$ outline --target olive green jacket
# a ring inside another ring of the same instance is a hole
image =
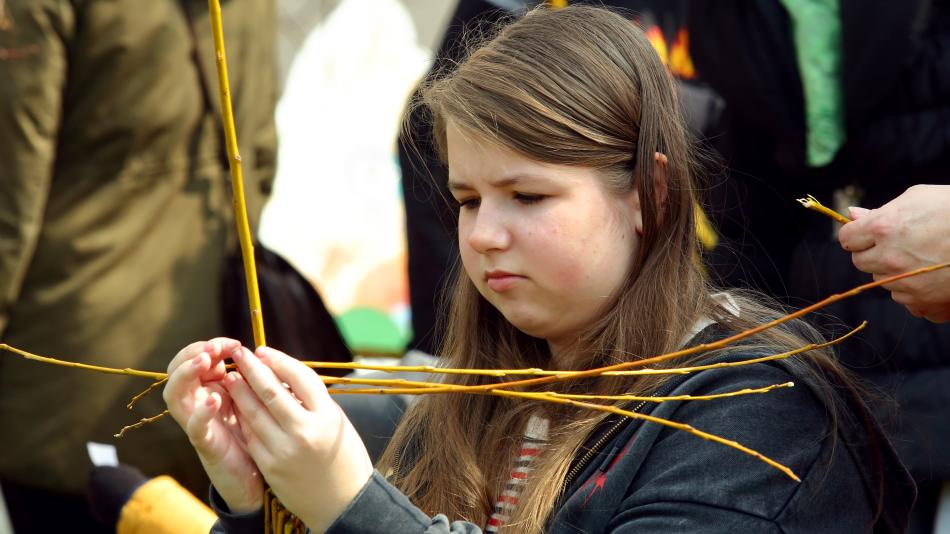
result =
[[[161,371],[182,346],[220,333],[219,280],[225,254],[235,243],[208,9],[205,0],[0,0],[0,341],[38,354],[100,365]],[[170,419],[158,421],[117,441],[112,437],[122,426],[164,410],[160,391],[149,396],[131,413],[124,408],[130,397],[148,385],[148,380],[51,367],[0,353],[0,478],[74,493],[84,488],[88,467],[86,441],[116,443],[120,460],[141,467],[150,474],[167,473],[203,492],[203,473],[182,431]],[[276,16],[272,0],[222,0],[233,99],[252,225],[256,222],[273,177],[276,149],[274,121]]]

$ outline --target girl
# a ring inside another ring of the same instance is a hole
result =
[[[787,465],[803,479],[798,483],[750,456],[663,426],[538,402],[477,395],[434,395],[420,399],[408,413],[375,471],[359,438],[315,374],[294,359],[266,347],[252,353],[231,340],[219,339],[187,346],[171,362],[165,396],[172,414],[187,432],[213,482],[220,532],[259,532],[263,476],[283,503],[316,532],[667,532],[886,532],[902,530],[913,486],[847,380],[826,352],[814,351],[802,359],[677,375],[620,376],[570,381],[540,389],[574,393],[655,395],[704,395],[794,381],[792,389],[709,402],[634,403],[624,408],[675,420],[735,440]],[[442,354],[446,367],[585,369],[646,357],[725,336],[769,320],[779,314],[738,293],[714,295],[699,263],[694,224],[693,163],[671,78],[643,34],[624,18],[600,8],[576,6],[556,11],[537,9],[504,29],[450,73],[423,90],[423,102],[434,118],[436,144],[449,167],[449,187],[459,204],[458,229],[462,266],[453,294]],[[674,362],[676,366],[747,359],[805,345],[817,336],[802,323],[771,329],[742,345]],[[444,380],[470,386],[504,379],[453,375]],[[233,357],[239,370],[225,373],[222,359]]]

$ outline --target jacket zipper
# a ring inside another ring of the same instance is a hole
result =
[[[574,466],[565,477],[564,481],[561,488],[562,493],[568,489],[573,480],[583,469],[587,467],[593,458],[609,440],[613,439],[622,427],[629,422],[626,417],[624,417],[615,424],[600,438]],[[631,411],[637,412],[645,405],[646,401],[642,401]]]

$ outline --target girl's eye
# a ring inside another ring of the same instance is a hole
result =
[[[515,193],[514,198],[519,202],[523,204],[534,204],[539,202],[546,197],[543,195],[530,194],[520,193]]]
[[[464,199],[458,200],[458,204],[460,208],[465,209],[472,209],[477,208],[481,200],[477,198],[470,198],[468,199]]]

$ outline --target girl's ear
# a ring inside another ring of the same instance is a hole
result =
[[[666,202],[668,192],[667,185],[667,176],[668,158],[664,153],[655,152],[655,163],[653,181],[653,185],[656,197],[656,207],[658,218],[662,218],[663,207]],[[634,220],[635,230],[638,235],[643,235],[643,224],[642,209],[638,187],[633,188]]]

